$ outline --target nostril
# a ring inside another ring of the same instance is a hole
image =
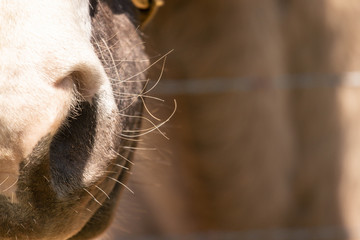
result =
[[[98,89],[96,82],[94,83],[89,75],[89,74],[84,73],[79,71],[76,71],[71,74],[71,76],[72,78],[77,90],[81,97],[89,102],[91,102],[91,100],[94,96],[96,93]]]
[[[55,87],[57,87],[59,89],[65,90],[72,89],[74,86],[75,81],[74,83],[72,76],[71,78],[71,75],[69,75],[65,77],[58,81],[56,81]]]
[[[82,71],[73,71],[73,72],[69,74],[65,77],[60,80],[56,81],[56,85],[54,85],[58,88],[67,89],[71,89],[75,91],[76,91],[76,95],[82,99],[90,103],[91,103],[94,96],[98,91],[100,86],[99,77],[95,76],[90,72]]]

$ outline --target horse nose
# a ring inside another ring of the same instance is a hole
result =
[[[49,136],[51,137],[64,126],[64,122],[72,109],[78,101],[86,101],[91,102],[95,95],[104,88],[108,88],[109,81],[101,64],[95,53],[90,41],[90,30],[81,23],[69,25],[62,24],[65,16],[57,13],[56,7],[64,7],[64,12],[71,11],[71,3],[56,1],[42,1],[40,5],[36,6],[37,2],[32,4],[25,2],[21,4],[9,1],[4,5],[0,5],[0,9],[5,8],[7,14],[0,15],[0,21],[2,25],[0,29],[0,161],[0,195],[2,189],[6,190],[13,177],[19,176],[19,164],[26,164],[25,160],[42,138]],[[21,12],[25,19],[12,12],[12,3],[17,12]],[[2,188],[1,184],[9,174],[9,180],[5,181]],[[68,14],[69,18],[74,17],[74,14]],[[48,4],[46,9],[41,4]],[[9,190],[3,192],[6,195]]]

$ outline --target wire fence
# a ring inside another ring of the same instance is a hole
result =
[[[360,87],[360,72],[345,72],[347,73],[335,74],[307,74],[291,76],[283,76],[275,78],[256,77],[242,78],[220,78],[198,79],[163,79],[154,90],[154,93],[162,95],[185,95],[210,94],[231,92],[248,91],[264,89],[273,90],[280,90],[314,88],[325,88],[348,87],[356,88]]]
[[[198,79],[164,79],[153,89],[156,95],[170,96],[177,95],[188,95],[215,94],[233,92],[244,92],[258,90],[293,90],[297,89],[338,88],[344,87],[349,88],[360,88],[360,72],[346,72],[339,74],[307,74],[288,76],[282,76],[275,78],[261,78],[257,77],[241,78],[220,78]],[[296,229],[292,228],[286,229],[265,229],[234,232],[204,232],[187,235],[155,236],[142,236],[122,237],[117,239],[128,240],[351,240],[360,240],[360,226],[357,228],[346,228],[342,226],[328,226],[327,227]]]
[[[159,237],[160,236],[125,237],[117,238],[123,240],[343,240],[352,239],[350,240],[360,239],[359,231],[354,231],[354,229],[346,229],[342,227],[334,226],[330,227],[307,229],[289,229],[267,230],[258,230],[239,232],[215,232],[199,233],[188,235],[175,235]]]

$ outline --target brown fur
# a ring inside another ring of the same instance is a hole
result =
[[[325,228],[331,228],[333,239],[350,239],[354,229],[350,230],[359,220],[358,175],[358,135],[359,90],[350,86],[342,87],[330,84],[330,76],[340,82],[345,79],[344,72],[357,71],[359,58],[358,49],[359,25],[356,21],[360,8],[356,1],[344,2],[336,0],[302,1],[257,0],[253,1],[196,1],[172,0],[167,2],[147,31],[149,40],[156,51],[163,52],[175,48],[167,61],[165,79],[171,79],[180,92],[176,97],[179,103],[178,113],[172,126],[167,129],[172,141],[164,142],[160,136],[152,138],[160,152],[169,151],[165,158],[171,158],[170,166],[164,166],[156,161],[145,163],[135,171],[133,186],[137,188],[140,213],[135,223],[124,221],[123,229],[129,234],[182,234],[207,231],[266,231],[270,229],[312,229],[316,231],[309,239],[317,239],[316,232]],[[226,86],[234,79],[250,79],[252,86],[247,89],[236,89],[198,94],[186,90],[185,86],[194,79],[207,87],[211,79],[223,79],[221,83]],[[308,88],[288,82],[294,80],[296,76],[310,76],[311,83]],[[153,160],[161,158],[158,153],[148,153]],[[317,76],[322,76],[322,83]]]

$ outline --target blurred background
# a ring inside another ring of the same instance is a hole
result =
[[[166,100],[162,102],[150,97],[146,98],[147,117],[157,125],[166,120],[175,108],[173,98],[177,101],[176,113],[161,129],[170,140],[156,130],[141,139],[128,186],[136,193],[124,192],[114,230],[113,239],[234,239],[243,240],[294,239],[305,240],[360,239],[360,71],[360,1],[350,0],[165,0],[165,4],[145,30],[144,41],[152,62],[159,61],[149,70],[153,85],[160,76],[162,81],[147,95]],[[144,129],[153,127],[148,121],[144,121]]]

